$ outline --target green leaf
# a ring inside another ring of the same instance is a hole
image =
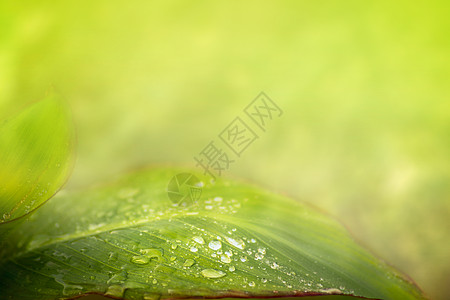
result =
[[[45,299],[68,298],[87,293],[98,293],[126,299],[137,299],[207,297],[262,297],[342,294],[381,299],[423,299],[420,290],[397,272],[356,244],[340,224],[312,208],[286,197],[274,194],[252,186],[231,181],[205,182],[201,196],[195,204],[184,200],[178,205],[169,199],[166,189],[173,176],[180,172],[170,169],[156,169],[131,175],[113,184],[75,194],[59,194],[12,232],[13,239],[8,240],[4,258],[0,263],[0,288],[4,299]],[[192,193],[200,185],[191,181]]]
[[[73,142],[74,138],[73,127],[67,108],[57,95],[51,93],[43,100],[29,107],[17,115],[0,124],[0,229],[4,232],[5,224],[20,218],[34,210],[55,194],[67,179],[73,163],[72,156]]]

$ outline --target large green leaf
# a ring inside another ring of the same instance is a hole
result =
[[[421,292],[410,282],[355,243],[340,224],[311,208],[289,198],[267,192],[255,187],[230,181],[205,182],[202,195],[197,203],[182,202],[178,207],[167,197],[167,185],[177,172],[171,169],[157,169],[132,175],[111,185],[74,194],[59,194],[11,232],[0,261],[0,289],[3,299],[52,299],[94,292],[130,299],[144,299],[200,296],[204,297],[313,295],[338,293],[384,299],[422,299]]]
[[[0,227],[5,223],[13,221],[29,213],[46,201],[59,189],[66,180],[70,171],[72,164],[71,154],[73,146],[73,128],[67,108],[56,94],[50,93],[45,99],[29,107],[17,115],[0,124]]]

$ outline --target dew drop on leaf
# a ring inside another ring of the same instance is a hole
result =
[[[218,250],[222,247],[222,243],[221,242],[217,240],[214,240],[209,243],[208,247],[213,250]]]
[[[55,281],[63,286],[63,295],[68,295],[74,292],[74,290],[82,290],[83,288],[82,286],[78,285],[74,285],[66,283],[63,279],[63,275],[61,274],[57,274],[59,275],[52,275],[52,276],[55,280]]]
[[[199,236],[195,236],[192,238],[196,243],[200,244],[204,244],[205,242],[203,238]]]
[[[196,262],[192,259],[186,259],[186,260],[183,264],[184,267],[190,267]]]
[[[204,277],[209,278],[220,278],[225,276],[227,274],[224,272],[219,270],[211,269],[205,269],[201,271],[201,273]]]
[[[121,271],[121,272],[114,274],[107,282],[107,284],[120,283],[120,284],[124,283],[127,279],[127,272],[125,271]]]
[[[116,297],[122,297],[124,293],[124,287],[119,285],[112,285],[110,286],[109,286],[105,294],[106,295]]]
[[[227,242],[236,247],[240,249],[244,249],[245,248],[245,244],[243,240],[238,238],[234,239],[236,238],[227,237],[227,235],[225,238]]]
[[[132,263],[141,265],[149,263],[150,259],[148,256],[140,255],[138,256],[133,256],[131,259],[131,261]]]
[[[334,288],[330,288],[326,289],[322,289],[318,291],[328,294],[342,294],[342,291],[338,289]]]
[[[231,258],[229,256],[225,255],[221,255],[221,262],[225,263],[229,263],[231,262]]]
[[[140,251],[143,255],[145,257],[149,260],[155,259],[160,260],[162,259],[163,253],[162,249],[155,249],[152,248],[148,249],[141,249]]]
[[[255,254],[255,258],[256,260],[260,260],[264,258],[264,256],[262,254],[258,252],[258,253]]]

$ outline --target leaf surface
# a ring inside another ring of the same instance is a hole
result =
[[[6,246],[8,254],[0,263],[0,288],[5,299],[45,299],[68,298],[91,292],[127,299],[188,298],[197,297],[266,297],[340,294],[382,299],[423,299],[418,288],[356,243],[339,223],[310,207],[284,196],[277,195],[247,184],[224,180],[213,183],[205,181],[200,198],[194,203],[183,199],[177,206],[168,198],[167,187],[174,175],[181,171],[167,168],[143,171],[129,176],[113,184],[74,194],[62,194],[57,196],[31,216],[29,221],[16,228]],[[189,194],[189,188],[182,190]]]
[[[66,105],[57,94],[50,92],[45,99],[30,106],[16,115],[0,123],[0,245],[5,241],[7,234],[12,228],[22,221],[24,216],[30,213],[54,195],[66,181],[73,166],[73,154],[74,130],[69,111]]]

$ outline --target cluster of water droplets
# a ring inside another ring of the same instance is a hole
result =
[[[255,288],[268,289],[281,285],[288,289],[294,288],[306,291],[318,291],[331,294],[346,292],[345,286],[333,285],[338,287],[327,288],[331,285],[316,273],[305,270],[294,272],[293,262],[281,263],[276,253],[272,253],[266,245],[239,229],[230,227],[212,219],[208,219],[224,233],[218,235],[204,229],[187,227],[190,236],[166,241],[170,244],[159,247],[150,247],[144,244],[130,242],[125,252],[133,252],[133,256],[128,254],[126,262],[117,251],[109,251],[106,260],[109,264],[116,267],[120,265],[117,270],[108,272],[108,279],[104,281],[106,294],[116,297],[122,297],[127,288],[153,288],[156,294],[148,293],[143,299],[154,299],[162,287],[170,291],[171,285],[170,276],[164,276],[164,266],[180,271],[186,276],[201,277],[211,279],[211,283],[222,282],[232,282],[243,288]],[[171,218],[180,215],[184,216],[199,215],[199,209],[227,214],[236,213],[241,206],[239,201],[232,199],[225,200],[218,196],[199,203],[199,207],[187,207],[180,213],[180,208],[170,207],[159,210],[147,204],[141,204],[136,200],[141,190],[133,188],[125,188],[118,192],[117,197],[127,202],[129,207],[123,208],[125,213],[130,212],[124,224],[128,225],[131,219],[136,219],[135,213],[139,210],[140,217],[145,216],[143,225],[139,230],[138,235],[145,239],[145,235],[150,234],[144,225],[150,219],[171,222]],[[65,280],[65,272],[60,272],[51,276],[63,286],[64,294],[82,290],[82,285]],[[106,242],[117,248],[123,247],[123,241],[116,240],[112,237],[121,230],[109,231],[109,237],[97,240],[97,242]],[[88,230],[95,231],[107,225],[100,222],[88,225]],[[62,260],[69,260],[67,253],[55,251],[52,255]],[[98,212],[102,214],[99,219],[107,219],[110,212]],[[136,272],[145,278],[143,282],[133,277]],[[88,255],[86,248],[80,248],[80,252]],[[50,260],[48,268],[55,267]],[[130,235],[125,229],[123,235]],[[140,209],[136,210],[135,205],[140,205]],[[92,235],[91,239],[97,239],[96,235]]]
[[[32,189],[27,196],[22,199],[20,204],[13,209],[4,213],[0,215],[0,223],[9,221],[12,216],[20,216],[24,214],[28,214],[32,209],[34,209],[38,200],[46,200],[46,196],[57,191],[52,190],[51,192],[49,189],[50,185],[50,181],[46,184],[39,182],[32,186],[31,185],[32,183],[31,179],[26,180],[27,184],[32,187]],[[6,188],[3,188],[0,192],[6,193]],[[20,185],[16,188],[20,189],[22,185]]]
[[[223,199],[223,197],[217,196],[216,197],[205,200],[202,204],[203,205],[203,209],[207,211],[212,211],[217,214],[233,214],[237,212],[241,207],[241,202],[233,198],[229,199]],[[243,200],[246,201],[246,199]]]

